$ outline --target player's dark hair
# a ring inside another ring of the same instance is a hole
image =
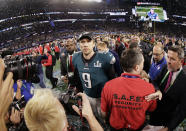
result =
[[[133,49],[129,49],[125,51],[124,51],[121,56],[120,62],[124,71],[129,72],[131,72],[135,66],[140,64],[143,59],[143,55],[142,54],[139,50]]]

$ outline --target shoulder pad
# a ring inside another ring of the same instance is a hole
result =
[[[110,64],[114,64],[116,61],[115,57],[113,56],[110,62]]]

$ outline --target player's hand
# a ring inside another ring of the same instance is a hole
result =
[[[149,82],[149,78],[147,73],[143,70],[140,75],[141,77],[141,79],[146,80],[144,81]]]
[[[9,106],[12,102],[13,100],[13,87],[12,89],[14,81],[13,79],[13,75],[10,71],[8,74],[5,80],[3,80],[3,78],[5,67],[4,61],[1,58],[0,61],[0,98],[1,96],[0,103],[0,118],[3,118],[3,120],[8,110]]]
[[[62,81],[66,84],[68,84],[68,78],[66,74],[63,78],[62,76]]]
[[[82,116],[86,118],[86,119],[91,118],[93,117],[91,116],[94,116],[92,111],[91,106],[87,97],[84,93],[78,93],[77,95],[82,97]],[[80,110],[77,106],[73,105],[72,107],[74,110],[75,111],[80,115]]]
[[[160,90],[156,91],[156,92],[151,94],[147,96],[145,96],[145,99],[148,101],[157,99],[161,100],[162,98],[162,94]]]

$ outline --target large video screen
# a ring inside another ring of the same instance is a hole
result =
[[[167,14],[165,10],[162,9],[164,8],[157,6],[136,6],[133,12],[133,13],[135,16],[139,16],[140,18],[140,20],[145,21],[150,20],[160,22],[165,22],[163,21],[167,20]]]

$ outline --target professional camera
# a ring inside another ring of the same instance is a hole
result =
[[[11,105],[11,107],[14,107],[15,109],[20,111],[20,110],[26,106],[26,102],[24,98],[24,95],[23,95],[20,100],[14,101]]]
[[[11,114],[12,107],[13,107],[17,110],[19,111],[26,106],[26,102],[24,98],[24,95],[23,95],[20,100],[15,100],[10,104],[9,109],[9,113]]]
[[[18,81],[16,80],[21,79],[29,81],[33,83],[38,83],[40,81],[38,76],[37,75],[37,65],[35,61],[34,61],[32,56],[26,55],[22,55],[20,56],[6,57],[4,61],[5,63],[5,74],[4,78],[6,76],[8,72],[12,72],[13,73],[13,77],[14,81]]]
[[[27,128],[26,124],[24,120],[24,118],[21,114],[20,117],[21,121],[18,123],[16,123],[16,126],[11,120],[9,121],[11,122],[7,123],[7,127],[9,131],[29,131]],[[9,114],[11,117],[12,113],[11,115],[12,111],[11,113],[13,107],[17,110],[19,111],[26,106],[26,102],[24,98],[24,95],[23,95],[20,100],[14,100],[10,106],[8,112],[9,110]]]
[[[81,111],[82,102],[82,98],[79,96],[75,95],[76,93],[75,88],[69,86],[69,87],[66,93],[61,94],[59,100],[65,109],[67,115],[67,119],[69,124],[70,130],[75,131],[90,131],[90,128],[87,121],[80,115],[80,116],[72,109],[72,105],[75,105],[79,107],[81,113],[82,109]]]
[[[59,99],[59,100],[64,107],[67,112],[68,115],[68,113],[70,114],[74,114],[72,115],[76,114],[74,110],[72,109],[72,105],[75,105],[79,107],[82,106],[82,101],[81,97],[75,95],[75,89],[73,88],[68,88],[67,92],[62,94],[61,95]]]

